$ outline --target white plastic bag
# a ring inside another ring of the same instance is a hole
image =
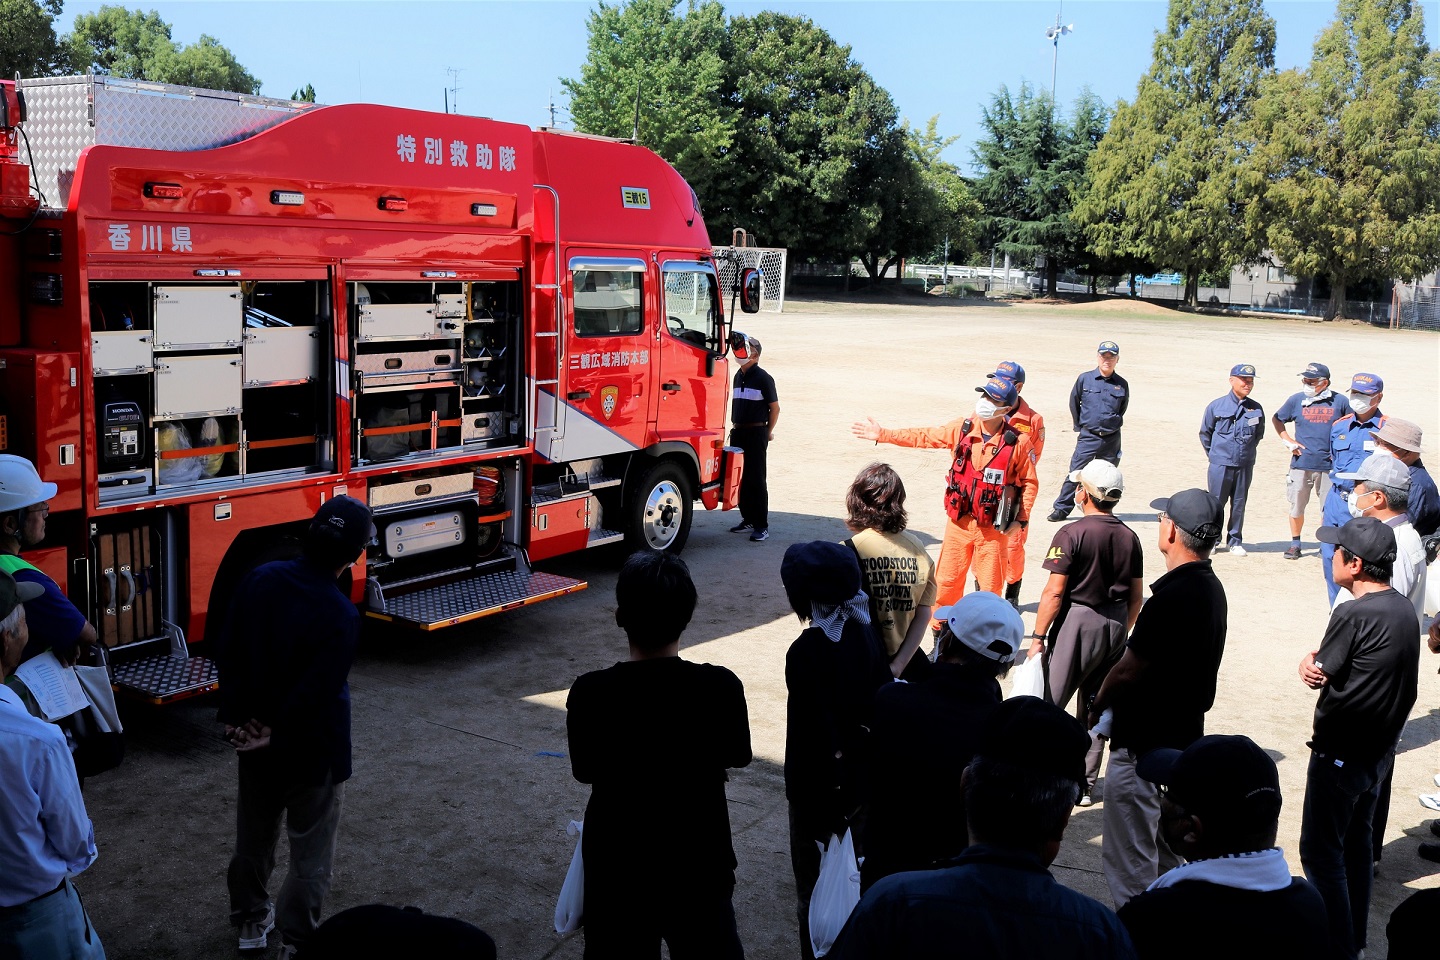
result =
[[[848,828],[842,838],[832,835],[822,855],[819,875],[809,903],[809,930],[814,956],[820,958],[827,954],[860,899],[860,880],[851,832]]]
[[[1042,653],[1027,659],[1012,672],[1012,687],[1006,699],[1022,696],[1044,697],[1045,680]]]
[[[567,834],[576,838],[574,853],[557,901],[554,918],[555,931],[560,934],[567,934],[578,930],[583,924],[584,869],[582,849],[583,833],[583,821],[572,821],[567,826]]]

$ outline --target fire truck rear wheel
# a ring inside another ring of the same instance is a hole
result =
[[[626,542],[633,549],[647,548],[661,551],[678,552],[684,547],[690,531],[693,509],[693,498],[686,472],[675,463],[661,462],[650,468],[634,491],[627,508]]]

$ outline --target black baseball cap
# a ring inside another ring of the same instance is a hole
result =
[[[1342,546],[1352,555],[1373,563],[1393,562],[1397,555],[1397,546],[1393,529],[1375,517],[1352,518],[1341,527],[1323,526],[1318,529],[1316,535],[1321,542]]]
[[[1022,696],[1004,700],[991,714],[984,726],[978,756],[1044,774],[1066,777],[1083,786],[1086,778],[1085,758],[1091,743],[1090,736],[1080,721],[1045,698]]]
[[[1330,371],[1327,365],[1316,362],[1311,362],[1298,376],[1307,379],[1330,379]]]
[[[1157,499],[1151,502],[1151,507],[1164,513],[1181,529],[1199,539],[1208,541],[1218,539],[1221,530],[1222,508],[1218,500],[1204,489],[1191,488],[1166,498]]]
[[[0,571],[0,621],[9,616],[21,604],[36,599],[44,594],[45,588],[40,583],[16,581],[8,572]]]
[[[1236,824],[1260,826],[1273,823],[1280,811],[1282,800],[1276,764],[1272,758],[1249,737],[1238,735],[1208,735],[1200,738],[1184,750],[1161,748],[1143,754],[1137,765],[1137,774],[1145,780],[1165,786],[1173,802],[1202,817],[1208,816]]]
[[[361,551],[374,538],[376,533],[370,509],[362,502],[350,496],[336,496],[324,502],[317,511],[309,527],[310,535],[328,538],[356,551]]]

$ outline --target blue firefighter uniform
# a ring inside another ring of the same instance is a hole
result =
[[[1324,504],[1322,519],[1326,526],[1342,526],[1351,519],[1347,503],[1348,496],[1354,486],[1354,481],[1338,479],[1340,474],[1355,472],[1363,460],[1376,450],[1376,443],[1370,434],[1384,425],[1385,417],[1378,408],[1367,411],[1363,417],[1352,413],[1337,420],[1331,427],[1331,487]],[[1320,553],[1329,599],[1332,606],[1338,591],[1333,579],[1331,565],[1335,545],[1322,543]],[[1377,395],[1384,388],[1380,378],[1369,374],[1355,374],[1352,391]]]
[[[1241,545],[1246,505],[1258,446],[1264,434],[1264,415],[1261,405],[1249,397],[1239,398],[1233,391],[1209,403],[1202,417],[1199,438],[1209,460],[1207,476],[1208,491],[1224,505],[1230,502],[1230,516],[1227,532],[1227,546]],[[1232,376],[1254,377],[1254,368],[1249,365],[1238,365],[1232,372]]]
[[[1097,367],[1077,378],[1069,399],[1073,427],[1078,437],[1067,477],[1053,506],[1055,512],[1067,514],[1074,508],[1076,484],[1068,479],[1068,474],[1082,468],[1092,460],[1099,459],[1119,465],[1121,456],[1121,428],[1130,396],[1129,383],[1115,371],[1105,378]]]

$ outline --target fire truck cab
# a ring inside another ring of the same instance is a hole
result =
[[[694,192],[667,162],[639,145],[476,118],[368,105],[319,106],[102,77],[28,79],[0,87],[0,392],[5,408],[4,450],[33,459],[43,479],[57,483],[45,544],[25,557],[57,580],[110,646],[118,689],[158,703],[215,689],[214,663],[189,650],[220,627],[237,582],[259,563],[293,553],[309,518],[325,498],[348,493],[372,506],[378,535],[351,572],[350,594],[369,616],[432,630],[583,589],[585,582],[534,569],[535,561],[616,541],[668,551],[684,547],[695,502],[724,509],[735,504],[743,457],[724,445],[730,338],[714,256]],[[758,309],[758,274],[748,272],[743,308]]]

